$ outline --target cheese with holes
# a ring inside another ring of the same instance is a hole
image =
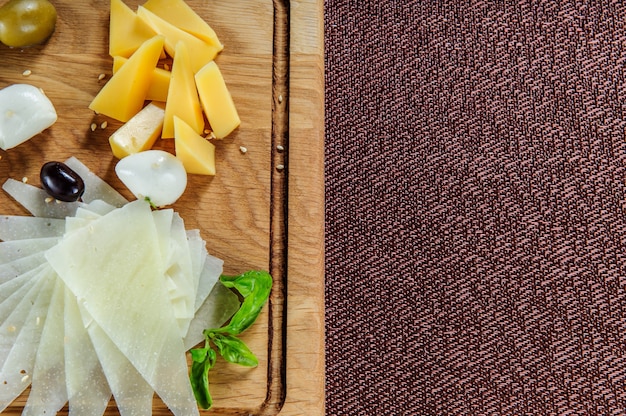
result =
[[[212,61],[203,67],[195,76],[196,84],[201,104],[213,132],[216,138],[223,138],[227,136],[240,125],[240,119],[232,98],[221,72],[216,63]]]
[[[119,56],[128,57],[135,51],[146,41],[155,36],[156,32],[147,24],[142,20],[121,0],[111,0],[110,5],[109,56]]]
[[[151,74],[151,79],[149,88],[146,96],[146,100],[151,101],[156,101],[165,102],[167,98],[170,80],[171,72],[162,68],[156,67]],[[128,59],[120,56],[115,56],[113,59],[113,73],[117,72]]]
[[[149,0],[142,6],[151,12],[177,27],[193,35],[214,46],[218,47],[219,52],[223,49],[223,46],[214,30],[209,26],[207,22],[198,15],[192,8],[188,6],[184,0]]]
[[[165,118],[161,138],[174,138],[174,116],[178,116],[193,128],[198,134],[204,130],[205,124],[199,99],[195,84],[193,71],[191,67],[191,63],[190,54],[185,43],[179,42],[176,47],[176,54],[173,61],[172,72],[165,112]]]
[[[145,42],[111,78],[104,86],[89,105],[91,110],[123,122],[127,122],[142,109],[149,89],[151,79],[150,75],[154,70],[163,49],[164,37],[159,35]]]
[[[150,149],[160,134],[163,125],[164,115],[164,104],[157,102],[151,102],[109,137],[109,142],[114,156],[121,159],[131,154]]]
[[[215,162],[215,146],[205,138],[199,135],[186,123],[178,117],[174,117],[175,133],[175,147],[176,157],[182,161],[186,171],[191,174],[215,175],[216,171]]]
[[[207,62],[212,61],[218,53],[220,48],[210,44],[171,24],[140,5],[136,14],[158,33],[165,37],[165,50],[171,57],[175,57],[175,51],[177,43],[181,41],[186,44],[190,54],[192,67],[194,73],[204,66]]]

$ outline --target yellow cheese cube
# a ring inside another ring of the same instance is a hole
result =
[[[147,23],[154,30],[165,37],[165,50],[171,57],[175,58],[175,51],[177,43],[181,41],[185,43],[188,47],[191,59],[191,63],[194,73],[208,62],[213,60],[219,51],[218,47],[212,45],[169,23],[142,6],[138,6],[137,16]]]
[[[212,61],[200,70],[195,76],[196,84],[202,107],[215,136],[222,139],[228,135],[240,125],[240,119],[231,95],[226,85],[220,70],[216,63]]]
[[[205,123],[194,79],[194,74],[191,67],[190,54],[185,43],[179,42],[176,47],[176,53],[173,62],[171,77],[168,93],[168,99],[166,104],[164,125],[163,126],[162,138],[174,138],[174,116],[178,116],[193,128],[197,133],[201,133],[204,129]]]
[[[131,154],[150,149],[160,134],[163,125],[164,115],[164,104],[159,102],[151,102],[109,137],[109,142],[114,156],[121,159]]]
[[[154,37],[157,33],[147,24],[142,20],[121,0],[111,0],[110,5],[109,52],[110,56],[122,56],[128,58],[131,54],[137,50],[142,43]]]
[[[214,30],[183,0],[149,0],[142,5],[144,7],[163,19],[177,27],[199,38],[208,43],[217,47],[221,51],[223,46]]]
[[[151,101],[156,101],[165,102],[167,99],[168,92],[171,74],[170,72],[162,68],[155,68],[151,75],[150,85],[146,96],[146,100]],[[113,73],[116,73],[127,60],[128,59],[120,56],[113,56]]]
[[[123,122],[127,121],[143,108],[144,103],[151,79],[150,75],[156,66],[163,48],[164,42],[163,36],[158,35],[144,43],[112,77],[104,86],[89,105],[90,109],[98,113],[105,115]]]
[[[216,171],[215,162],[215,146],[210,142],[196,133],[192,127],[176,116],[174,119],[175,129],[175,147],[176,157],[181,160],[187,172],[192,174],[215,175]]]

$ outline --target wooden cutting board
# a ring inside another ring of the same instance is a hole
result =
[[[261,361],[257,369],[242,368],[219,361],[209,377],[215,405],[207,414],[234,415],[315,415],[324,413],[324,177],[323,1],[319,0],[287,1],[191,0],[187,3],[212,26],[226,47],[217,60],[243,121],[236,133],[216,143],[217,175],[213,177],[191,175],[185,195],[173,206],[182,216],[188,229],[199,228],[211,254],[225,260],[225,273],[235,274],[252,269],[268,269],[276,280],[270,301],[256,324],[243,337]],[[91,112],[86,106],[111,76],[112,57],[108,56],[108,1],[51,0],[58,10],[57,30],[47,44],[22,50],[0,46],[0,89],[14,83],[28,83],[42,88],[56,107],[59,118],[54,126],[22,145],[0,153],[0,181],[23,178],[33,185],[39,185],[38,172],[45,161],[64,160],[74,155],[126,196],[131,196],[114,174],[116,160],[109,151],[108,138],[122,123]],[[27,215],[26,211],[4,193],[0,194],[1,215]],[[4,413],[20,414],[27,392]],[[155,396],[153,415],[171,414]],[[173,152],[173,140],[159,140],[155,147]],[[143,1],[125,0],[133,10]],[[113,401],[106,414],[119,414]]]

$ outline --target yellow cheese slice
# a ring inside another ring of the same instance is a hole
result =
[[[164,103],[156,102],[151,102],[109,137],[109,142],[114,156],[121,159],[131,154],[150,149],[160,134],[163,125],[164,115]]]
[[[174,117],[175,133],[175,147],[176,157],[181,160],[187,172],[192,174],[215,175],[216,171],[215,164],[215,146],[206,139],[196,133],[192,127],[176,116]]]
[[[109,56],[122,56],[128,58],[131,54],[137,50],[142,43],[154,37],[157,33],[147,24],[142,20],[121,0],[111,0],[110,5]]]
[[[171,57],[175,58],[175,51],[177,43],[181,41],[187,45],[190,55],[192,68],[194,73],[204,66],[208,62],[213,60],[219,51],[218,47],[212,45],[169,23],[142,6],[138,6],[137,16],[149,25],[154,30],[165,37],[165,50]]]
[[[104,86],[89,105],[91,110],[123,122],[127,121],[142,109],[151,80],[150,75],[156,66],[163,48],[164,42],[163,36],[158,35],[144,43],[112,77]]]
[[[205,114],[216,138],[223,138],[228,135],[240,125],[240,119],[232,98],[219,68],[215,62],[212,61],[195,74],[196,84],[201,104]]]
[[[179,42],[176,47],[176,52],[173,63],[167,101],[165,111],[165,118],[163,127],[162,138],[174,138],[174,116],[178,116],[193,128],[197,133],[201,133],[204,129],[205,123],[194,79],[194,75],[191,65],[190,54],[184,42]]]
[[[167,98],[170,80],[171,72],[157,67],[152,71],[150,85],[146,96],[146,100],[151,101],[156,101],[165,102]],[[120,56],[113,56],[113,73],[117,72],[128,59]]]
[[[142,5],[144,7],[163,19],[177,27],[199,38],[208,43],[217,47],[220,52],[224,48],[215,32],[206,21],[201,18],[184,0],[149,0]]]

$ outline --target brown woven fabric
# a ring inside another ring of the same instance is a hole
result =
[[[535,415],[626,414],[626,200],[625,196],[626,56],[626,8],[621,1],[357,1],[326,0],[326,258],[327,408],[328,415]]]

